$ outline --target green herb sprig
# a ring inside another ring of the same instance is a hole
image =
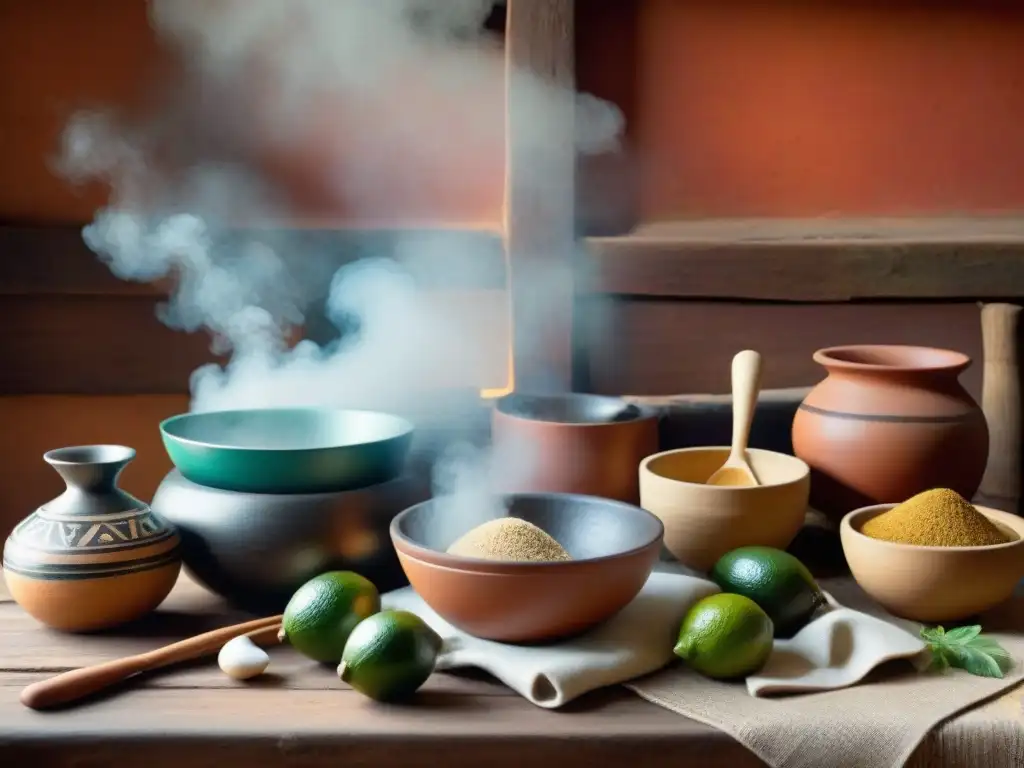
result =
[[[972,675],[993,678],[1003,678],[1005,671],[1013,666],[1013,661],[1009,653],[994,640],[981,634],[981,627],[976,625],[951,629],[947,632],[940,626],[932,628],[922,627],[920,635],[925,642],[931,654],[931,661],[928,668],[941,671],[951,667],[962,669]]]

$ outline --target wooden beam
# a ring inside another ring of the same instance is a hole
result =
[[[423,287],[445,289],[501,289],[506,282],[504,250],[500,234],[483,229],[438,227],[369,229],[337,227],[268,227],[259,231],[272,244],[287,244],[287,249],[278,248],[283,258],[302,261],[305,273],[314,267],[322,273],[325,286],[338,267],[362,257],[391,256],[400,260]],[[82,240],[82,224],[44,225],[11,225],[0,225],[0,295],[23,295],[46,294],[99,296],[162,296],[166,291],[161,285],[120,280]]]
[[[626,236],[589,238],[586,277],[577,287],[580,292],[705,299],[718,298],[814,302],[839,302],[860,299],[901,299],[1002,298],[1024,295],[1024,217],[917,219],[701,220],[643,225]]]
[[[566,390],[572,387],[573,329],[573,265],[575,249],[575,199],[574,0],[509,0],[506,33],[506,173],[505,226],[513,336],[513,364],[516,389],[534,391]],[[538,77],[553,88],[538,94]],[[538,136],[538,119],[543,121],[543,136]]]
[[[761,383],[764,388],[805,387],[824,379],[826,371],[811,358],[816,349],[843,344],[909,344],[954,349],[970,356],[974,362],[961,376],[962,383],[975,398],[981,398],[983,357],[980,312],[975,302],[955,302],[782,304],[656,300],[620,300],[592,296],[577,302],[581,341],[588,352],[586,391],[603,394],[661,395],[668,392],[725,392],[730,390],[730,363],[735,352],[746,348],[757,349],[765,359]]]

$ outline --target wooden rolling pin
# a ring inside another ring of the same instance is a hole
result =
[[[1003,303],[983,304],[981,315],[984,358],[982,405],[988,424],[990,434],[988,462],[979,492],[987,500],[992,500],[996,505],[1021,515],[1021,474],[1024,469],[1022,458],[1022,378],[1024,359],[1021,349],[1024,336],[1021,332],[1022,307]]]
[[[148,652],[66,672],[28,686],[21,692],[20,701],[25,706],[37,710],[66,705],[101,691],[134,675],[202,657],[219,651],[226,642],[241,635],[248,635],[257,643],[276,643],[282,617],[274,616],[218,629],[177,642]]]

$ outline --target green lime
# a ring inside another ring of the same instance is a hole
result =
[[[374,584],[359,574],[347,571],[326,572],[313,578],[297,590],[286,606],[282,622],[282,639],[308,658],[322,662],[338,663],[351,632],[362,620],[380,611],[380,595]]]
[[[824,595],[807,567],[793,555],[772,547],[750,546],[736,549],[722,556],[712,569],[710,578],[725,592],[742,595],[756,602],[772,619],[777,637],[788,638],[805,626],[814,612],[825,602]]]
[[[740,595],[721,593],[704,598],[691,607],[682,623],[674,653],[696,671],[711,678],[728,679],[743,677],[758,671],[768,659],[773,647],[773,624],[767,614],[753,601]]]
[[[358,624],[346,644],[338,670],[339,678],[356,690],[377,701],[394,701],[409,697],[419,689],[432,673],[442,644],[442,638],[418,616],[408,611],[385,610],[370,617]]]

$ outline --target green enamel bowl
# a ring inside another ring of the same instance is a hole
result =
[[[374,411],[315,408],[272,408],[185,413],[166,419],[160,425],[161,438],[173,464],[185,478],[200,485],[231,491],[278,494],[339,492],[387,482],[402,474],[412,440],[414,425],[398,416]]]

